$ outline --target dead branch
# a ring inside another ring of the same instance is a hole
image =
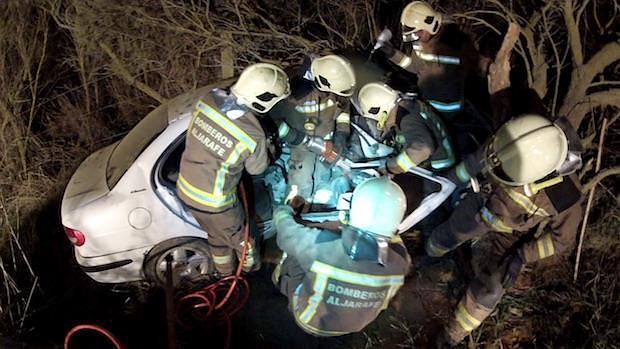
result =
[[[545,12],[542,13],[543,22],[544,34],[546,34],[549,42],[552,48],[554,56],[556,69],[555,84],[553,93],[553,97],[550,111],[554,114],[556,110],[559,90],[559,86],[561,75],[561,66],[560,57],[554,40],[550,31],[550,26],[547,20],[547,16]]]
[[[34,280],[26,302],[25,308],[22,314],[22,316],[19,327],[19,332],[23,331],[23,326],[26,318],[28,314],[28,309],[29,309],[34,292],[37,287],[38,283],[38,275]]]
[[[562,115],[566,115],[573,127],[578,127],[581,121],[586,114],[595,108],[608,105],[620,108],[620,89],[613,89],[609,90],[592,93],[584,97],[573,105],[573,108],[564,113],[562,112],[563,108],[561,108],[559,114]]]
[[[620,41],[615,41],[607,44],[600,50],[585,64],[574,68],[571,77],[571,82],[563,103],[559,111],[559,115],[570,115],[569,119],[574,126],[578,126],[585,115],[584,110],[579,108],[578,112],[574,110],[578,104],[586,99],[593,100],[598,100],[592,94],[586,98],[588,89],[593,79],[604,70],[607,66],[620,59]],[[611,101],[618,100],[618,91],[615,96],[612,95]],[[599,100],[598,106],[608,104],[603,100]],[[617,102],[609,103],[611,105],[618,105]]]
[[[520,31],[520,26],[512,21],[509,25],[508,29],[501,46],[497,54],[494,62],[489,67],[488,79],[489,89],[489,94],[493,94],[499,91],[510,87],[510,57],[515,44],[519,37]]]
[[[110,58],[113,62],[118,74],[130,85],[138,89],[147,95],[161,103],[165,103],[166,99],[153,89],[142,82],[133,77],[121,62],[119,58],[115,55],[109,46],[102,42],[100,42],[99,45]]]
[[[234,76],[234,66],[235,58],[232,46],[227,46],[222,49],[220,53],[222,69],[222,79],[230,78]],[[224,34],[227,40],[232,41],[232,36],[228,34]]]
[[[573,281],[576,282],[578,273],[582,248],[585,232],[587,226],[589,215],[595,191],[596,186],[593,186],[589,194],[582,224],[579,239],[574,270]],[[602,123],[598,149],[597,158],[595,169],[595,173],[599,172],[601,162],[603,149],[604,139],[607,127],[607,118],[605,118]]]
[[[588,182],[583,186],[582,191],[584,193],[586,193],[592,190],[596,185],[607,177],[620,175],[620,166],[616,166],[616,167],[609,168],[604,170],[600,172]]]
[[[579,68],[583,63],[583,52],[581,40],[581,35],[579,29],[579,24],[575,20],[574,13],[575,15],[575,9],[574,5],[573,0],[564,0],[562,7],[562,11],[570,44],[574,65]],[[583,6],[585,7],[585,3]]]

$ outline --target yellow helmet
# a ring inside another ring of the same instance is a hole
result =
[[[318,89],[322,91],[334,93],[338,95],[348,97],[352,95],[356,84],[356,80],[353,68],[350,62],[343,57],[336,55],[328,55],[313,60],[311,64],[310,70]]]
[[[568,150],[568,141],[562,129],[546,118],[536,114],[525,114],[509,121],[498,130],[491,140],[486,151],[486,160],[490,175],[502,183],[513,186],[519,186],[535,182],[558,170],[567,158]]]
[[[399,96],[398,92],[383,83],[373,82],[365,85],[361,88],[358,94],[358,100],[363,116],[378,121],[383,113],[389,114],[390,112],[398,102]]]
[[[370,179],[357,186],[353,192],[351,203],[351,209],[349,213],[349,225],[355,228],[377,235],[390,238],[395,235],[406,211],[407,200],[403,191],[398,184],[387,178],[383,177]]]
[[[415,33],[421,30],[425,30],[434,36],[438,32],[442,22],[442,15],[434,10],[430,5],[422,1],[413,1],[406,6],[401,13],[402,37],[404,42],[408,42],[417,40]]]
[[[284,71],[276,65],[265,63],[259,63],[248,66],[244,69],[236,83],[231,87],[231,91],[237,98],[238,103],[244,105],[257,112],[262,113],[268,112],[276,103],[290,95],[290,89],[288,77]]]

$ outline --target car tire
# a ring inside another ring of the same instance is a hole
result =
[[[193,283],[201,282],[213,278],[215,271],[207,241],[203,239],[191,237],[185,237],[181,238],[175,238],[159,243],[149,251],[144,260],[143,270],[147,280],[163,288],[166,284],[166,274],[167,258],[172,258],[171,262],[174,274],[173,278],[174,286],[177,287]]]

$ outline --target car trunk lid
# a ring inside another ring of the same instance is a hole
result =
[[[64,192],[61,211],[63,218],[68,217],[70,212],[107,194],[110,190],[107,185],[106,180],[106,169],[109,157],[117,143],[115,143],[92,154],[82,162],[71,178]]]

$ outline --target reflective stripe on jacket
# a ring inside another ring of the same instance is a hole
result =
[[[427,42],[413,44],[410,56],[397,50],[389,61],[418,76],[417,84],[422,94],[433,106],[437,111],[443,114],[450,114],[458,112],[462,109],[463,105],[466,77],[473,72],[477,72],[480,76],[484,76],[486,72],[480,71],[487,59],[479,55],[469,37],[454,24],[443,28]]]
[[[244,167],[251,174],[258,174],[264,171],[268,164],[268,159],[264,133],[256,117],[251,112],[246,111],[240,116],[235,118],[227,116],[221,112],[213,96],[213,91],[197,101],[188,129],[186,140],[186,147],[181,160],[179,178],[177,182],[177,191],[181,199],[188,205],[197,209],[209,212],[222,212],[237,201],[236,189]]]
[[[292,94],[284,102],[275,106],[269,114],[275,120],[283,120],[291,127],[299,131],[306,131],[305,124],[311,118],[316,125],[312,135],[318,136],[323,138],[330,135],[335,131],[346,133],[350,133],[350,118],[348,113],[349,103],[348,99],[337,95],[321,91],[315,87],[313,82],[301,78],[297,78],[292,81]]]
[[[307,227],[295,222],[291,207],[281,205],[274,214],[274,221],[277,233],[277,245],[289,256],[297,260],[306,274],[298,288],[295,296],[291,298],[291,307],[297,323],[305,331],[318,336],[335,336],[360,331],[376,318],[382,310],[386,308],[391,300],[403,283],[410,264],[410,259],[405,247],[400,239],[389,244],[388,256],[384,267],[375,260],[354,260],[347,254],[343,245],[342,236],[325,230]]]

